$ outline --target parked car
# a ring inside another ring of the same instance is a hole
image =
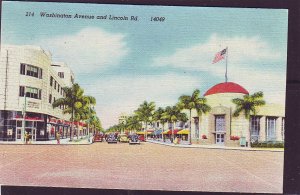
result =
[[[94,142],[102,142],[104,138],[104,135],[102,134],[95,134],[94,138]]]
[[[129,144],[140,144],[139,136],[135,134],[131,135],[130,134],[129,140]]]
[[[126,134],[120,134],[118,137],[118,141],[121,142],[123,142],[128,143],[129,141],[128,135]]]
[[[108,144],[113,143],[117,143],[117,134],[109,134],[107,137],[107,142]]]
[[[143,135],[139,135],[138,138],[140,141],[145,142],[145,136]]]

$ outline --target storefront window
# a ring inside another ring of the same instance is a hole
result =
[[[250,126],[251,130],[251,142],[255,142],[259,140],[260,124],[260,117],[256,116],[251,116],[251,128]]]
[[[266,137],[267,141],[275,141],[276,139],[276,118],[274,117],[267,117],[266,120]]]
[[[199,118],[197,117],[194,118],[195,130],[195,137],[199,138],[200,137],[199,134]]]
[[[285,137],[285,119],[283,116],[282,120],[282,124],[281,131],[282,141],[284,141]]]

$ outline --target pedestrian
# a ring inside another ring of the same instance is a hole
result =
[[[175,146],[178,142],[178,138],[176,137],[174,141]]]
[[[57,144],[60,144],[60,133],[58,132],[57,131],[56,136]]]
[[[26,131],[24,136],[25,142],[25,144],[28,144],[29,136],[28,132]]]

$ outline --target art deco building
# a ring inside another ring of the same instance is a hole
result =
[[[70,68],[65,63],[53,63],[51,54],[40,47],[34,46],[27,46],[5,45],[1,47],[0,72],[0,140],[5,141],[16,141],[21,140],[25,132],[30,133],[32,141],[54,139],[55,137],[55,132],[60,131],[63,137],[69,136],[70,122],[69,123],[70,116],[62,113],[63,107],[53,108],[52,104],[56,99],[66,96],[62,88],[66,86],[71,86],[74,81],[74,75]]]

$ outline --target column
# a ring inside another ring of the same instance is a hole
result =
[[[266,116],[262,116],[264,117],[261,117],[260,122],[260,127],[259,136],[259,140],[260,142],[265,141],[266,141]]]

